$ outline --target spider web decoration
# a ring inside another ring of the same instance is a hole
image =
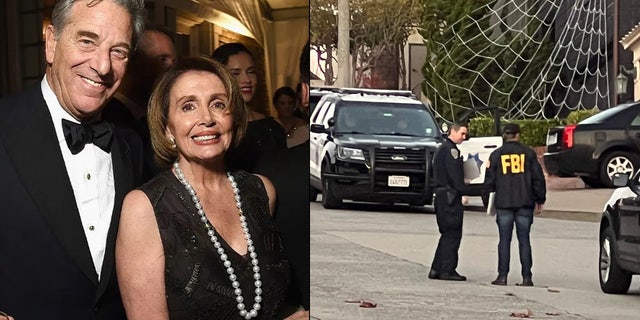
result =
[[[562,112],[597,107],[609,107],[609,81],[607,65],[608,57],[606,0],[576,0],[571,2],[564,25],[555,27],[555,42],[551,43],[551,34],[554,30],[553,22],[558,18],[562,4],[568,0],[496,0],[474,10],[444,29],[438,41],[426,41],[431,57],[424,66],[425,81],[423,87],[432,109],[439,117],[454,121],[464,112],[488,115],[487,107],[498,108],[501,116],[506,120],[529,118],[527,119],[555,118]]]

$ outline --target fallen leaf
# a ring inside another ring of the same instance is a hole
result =
[[[374,308],[378,305],[376,303],[368,301],[362,300],[345,300],[345,303],[358,303],[360,307],[365,308]]]
[[[359,306],[363,308],[374,308],[378,305],[377,304],[372,302],[366,301],[362,301],[360,305]]]
[[[513,312],[509,315],[512,317],[523,318],[528,318],[532,315],[532,311],[529,309],[528,308],[526,312]]]
[[[546,315],[557,316],[561,314],[558,312],[547,312],[545,313]]]

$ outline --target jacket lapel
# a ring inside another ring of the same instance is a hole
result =
[[[7,151],[17,172],[36,205],[65,250],[86,276],[97,286],[98,281],[88,245],[83,229],[72,188],[58,143],[50,115],[38,84],[23,94],[17,104],[11,107],[2,119],[2,124],[0,128]]]

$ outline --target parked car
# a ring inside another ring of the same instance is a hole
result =
[[[640,185],[638,178],[640,171],[636,171],[635,177],[630,180],[628,174],[615,174],[613,180],[615,185],[621,187],[614,191],[604,208],[600,224],[599,251],[600,268],[599,279],[601,290],[606,293],[626,293],[629,288],[633,275],[640,274]]]
[[[427,107],[415,98],[410,91],[358,89],[345,88],[333,93],[324,95],[311,116],[310,137],[310,198],[315,199],[317,192],[322,192],[322,203],[325,208],[339,208],[344,199],[380,203],[407,203],[411,205],[432,204],[433,194],[432,170],[431,161],[433,154],[442,141],[442,136],[433,116]]]
[[[613,187],[612,178],[615,173],[622,173],[633,174],[640,166],[640,103],[630,103],[617,106],[600,112],[578,123],[549,129],[547,137],[547,152],[543,157],[546,169],[549,174],[562,177],[579,177],[590,187]]]

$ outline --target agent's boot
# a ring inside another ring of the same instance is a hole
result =
[[[495,280],[490,283],[493,285],[506,286],[507,284],[507,276],[505,275],[498,275],[498,276]]]
[[[439,279],[440,275],[440,272],[436,270],[432,269],[431,269],[428,275],[428,278],[431,279]]]
[[[454,270],[453,272],[447,273],[441,273],[439,278],[440,280],[457,281],[466,281],[466,277],[459,274]]]
[[[529,277],[525,277],[524,279],[523,277],[523,282],[520,284],[516,284],[519,286],[528,286],[526,287],[534,286],[534,285],[531,278]]]

